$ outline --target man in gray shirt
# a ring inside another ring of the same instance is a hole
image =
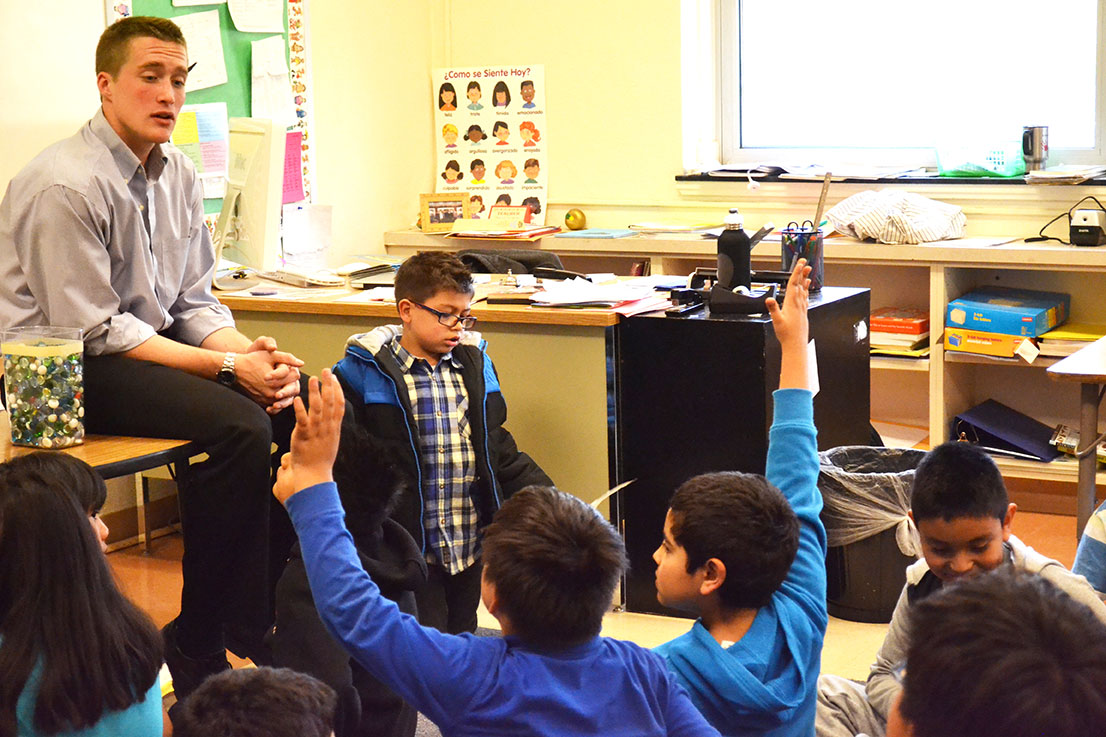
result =
[[[271,443],[286,444],[295,416],[287,409],[300,389],[299,358],[278,350],[273,338],[251,340],[235,329],[231,313],[210,293],[215,256],[205,223],[200,183],[190,160],[168,143],[185,96],[188,65],[184,35],[166,19],[134,17],[116,23],[104,32],[97,47],[96,70],[102,109],[73,136],[47,148],[12,179],[0,207],[0,327],[51,325],[83,328],[85,341],[86,429],[94,433],[182,438],[197,441],[209,457],[183,477],[180,501],[184,533],[183,586],[180,615],[165,628],[166,656],[179,696],[185,695],[210,673],[227,668],[223,633],[256,645],[271,621],[270,501]]]

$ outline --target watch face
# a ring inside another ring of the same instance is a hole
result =
[[[232,370],[226,369],[221,369],[217,375],[217,379],[218,383],[228,386],[232,385],[235,380],[235,374]]]

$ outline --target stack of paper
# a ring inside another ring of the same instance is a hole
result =
[[[1038,345],[1041,355],[1048,356],[1067,356],[1089,345],[1100,338],[1106,335],[1106,324],[1077,323],[1071,322],[1042,334],[1038,339]]]
[[[1106,166],[1096,165],[1081,166],[1073,165],[1058,166],[1043,170],[1037,170],[1029,171],[1025,177],[1026,183],[1037,184],[1078,184],[1106,173]]]
[[[653,288],[643,285],[629,285],[622,283],[596,284],[580,278],[572,280],[543,282],[544,290],[533,295],[532,299],[535,305],[545,307],[610,308],[622,303],[631,302],[656,296]]]

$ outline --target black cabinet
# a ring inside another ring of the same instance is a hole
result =
[[[641,316],[622,321],[616,332],[615,359],[616,415],[614,478],[619,483],[633,478],[637,481],[618,494],[611,513],[624,535],[631,566],[625,588],[627,610],[687,616],[660,606],[655,599],[653,553],[661,540],[668,499],[680,483],[699,473],[728,470],[764,473],[774,390],[779,380],[780,350],[768,315],[713,315],[702,311],[688,318]],[[869,343],[867,335],[869,289],[826,287],[810,298],[810,333],[816,344],[820,391],[813,402],[820,449],[869,442]]]

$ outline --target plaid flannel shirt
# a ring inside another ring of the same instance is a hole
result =
[[[474,479],[477,460],[472,444],[468,414],[469,398],[461,376],[462,365],[450,352],[433,367],[425,360],[414,356],[401,346],[399,335],[388,346],[395,355],[403,374],[418,431],[424,508],[423,525],[427,535],[428,561],[441,565],[454,575],[473,565],[477,556],[478,513],[469,491]]]

